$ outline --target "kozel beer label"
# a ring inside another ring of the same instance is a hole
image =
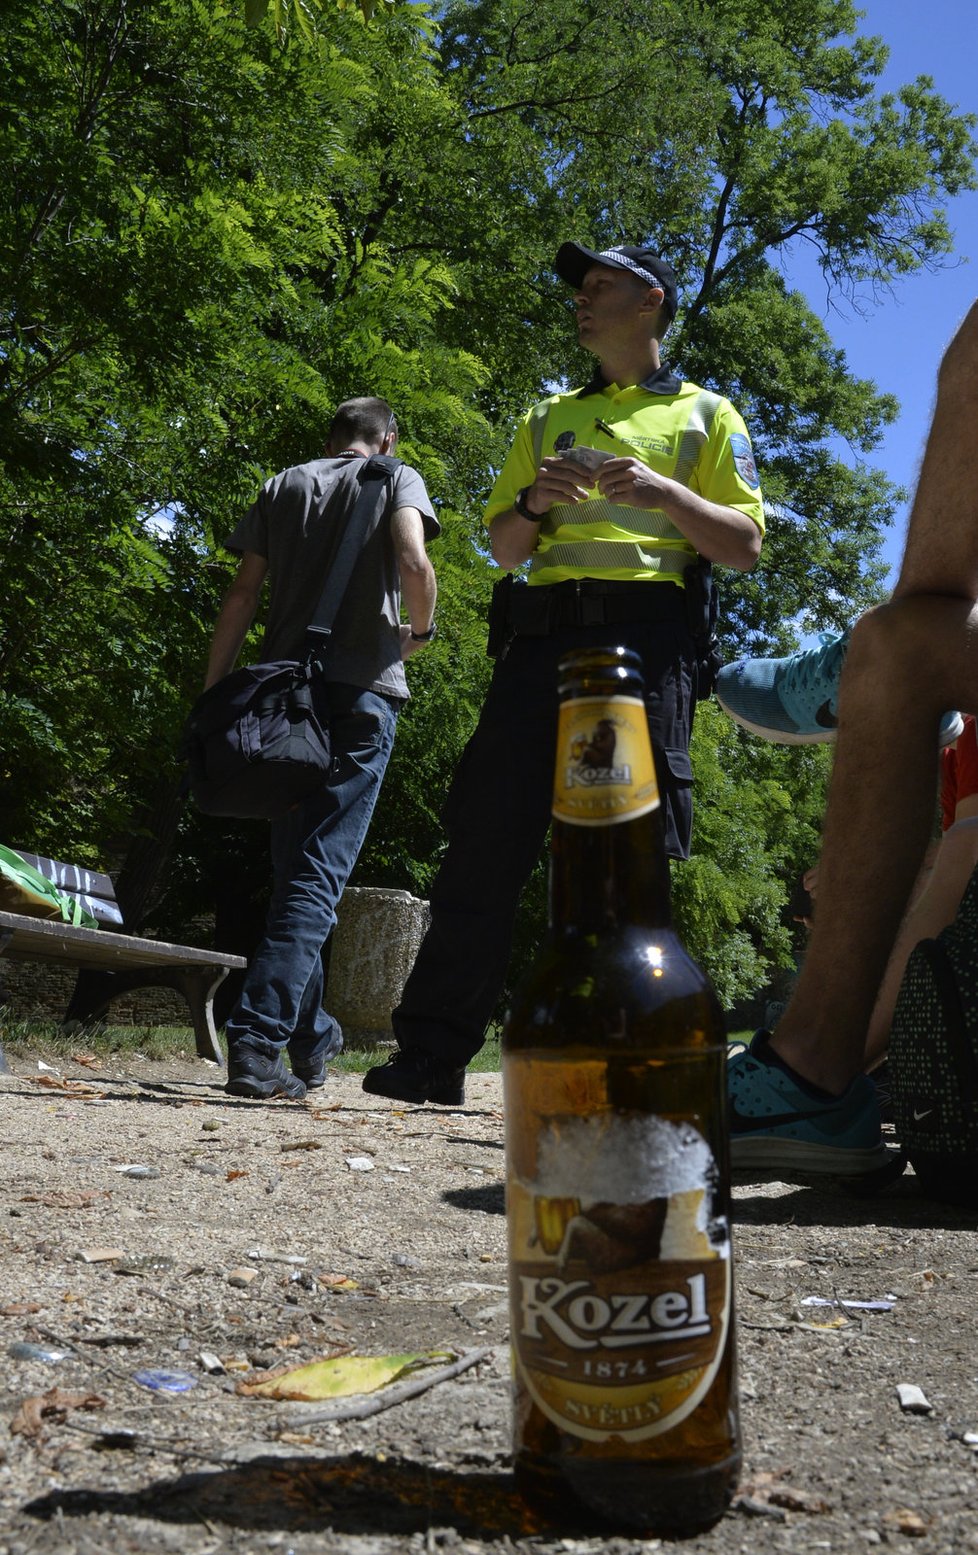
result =
[[[732,1282],[729,1230],[724,1217],[710,1218],[717,1167],[706,1141],[692,1125],[646,1115],[600,1115],[549,1119],[540,1135],[533,1180],[511,1180],[508,1210],[511,1227],[512,1332],[516,1367],[529,1394],[546,1416],[566,1432],[591,1441],[647,1439],[677,1427],[707,1394],[721,1362],[730,1319]]]
[[[591,698],[575,698],[560,704],[553,813],[560,821],[593,826],[633,819],[655,808],[661,802],[648,737],[645,708],[640,698],[603,696]]]

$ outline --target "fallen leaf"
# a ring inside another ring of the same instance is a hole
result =
[[[323,1359],[299,1368],[278,1373],[259,1382],[238,1384],[237,1392],[249,1396],[288,1400],[313,1401],[373,1392],[387,1384],[425,1365],[452,1358],[446,1351],[370,1357],[353,1355]]]
[[[71,1393],[54,1386],[47,1393],[30,1397],[24,1400],[10,1426],[11,1435],[22,1435],[34,1438],[44,1438],[43,1419],[50,1419],[56,1423],[63,1422],[68,1413],[76,1409],[94,1410],[106,1407],[106,1400],[99,1395],[90,1393]]]
[[[251,1175],[247,1169],[229,1169],[226,1174],[226,1181],[230,1182]]]
[[[81,1098],[103,1098],[107,1092],[95,1088],[80,1080],[62,1079],[47,1074],[43,1074],[37,1077],[29,1077],[31,1082],[38,1086]]]
[[[319,1273],[316,1277],[318,1283],[333,1289],[355,1290],[359,1288],[358,1282],[346,1275],[337,1273]]]
[[[0,1316],[16,1316],[32,1314],[41,1311],[42,1307],[36,1303],[28,1301],[11,1303],[0,1308]]]

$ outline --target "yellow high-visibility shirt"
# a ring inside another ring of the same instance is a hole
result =
[[[554,453],[559,435],[573,432],[574,445],[595,447],[619,457],[636,456],[658,473],[681,483],[707,500],[745,513],[764,531],[763,505],[749,437],[742,418],[726,398],[678,378],[665,366],[644,383],[622,389],[598,377],[581,390],[554,395],[534,406],[524,419],[491,494],[485,513],[485,523],[511,508],[519,491],[533,483],[542,458]],[[595,487],[593,495],[580,502],[554,505],[541,521],[539,541],[530,562],[530,585],[552,584],[575,578],[683,583],[683,569],[698,558],[694,548],[661,509],[642,510],[602,498]]]

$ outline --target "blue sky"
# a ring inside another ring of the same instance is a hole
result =
[[[808,267],[787,270],[787,279],[805,292],[812,307],[823,320],[835,344],[845,351],[852,371],[898,397],[902,411],[868,462],[886,471],[891,480],[913,490],[933,405],[937,369],[942,351],[978,291],[978,191],[959,196],[947,205],[956,246],[948,267],[935,274],[921,272],[896,282],[892,294],[873,304],[868,297],[861,316],[838,297],[827,308],[823,284]],[[930,75],[938,92],[962,111],[978,113],[978,4],[971,0],[864,0],[860,33],[882,36],[891,53],[878,90],[893,90],[921,75]],[[883,553],[894,575],[899,564],[909,501],[898,514]]]

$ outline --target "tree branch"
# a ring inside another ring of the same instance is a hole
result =
[[[455,1363],[432,1370],[401,1384],[386,1387],[375,1394],[363,1395],[329,1404],[304,1406],[285,1415],[285,1425],[292,1426],[343,1420],[361,1420],[382,1412],[420,1394],[441,1383],[454,1378],[489,1357],[493,1352],[490,1346],[465,1352]]]

